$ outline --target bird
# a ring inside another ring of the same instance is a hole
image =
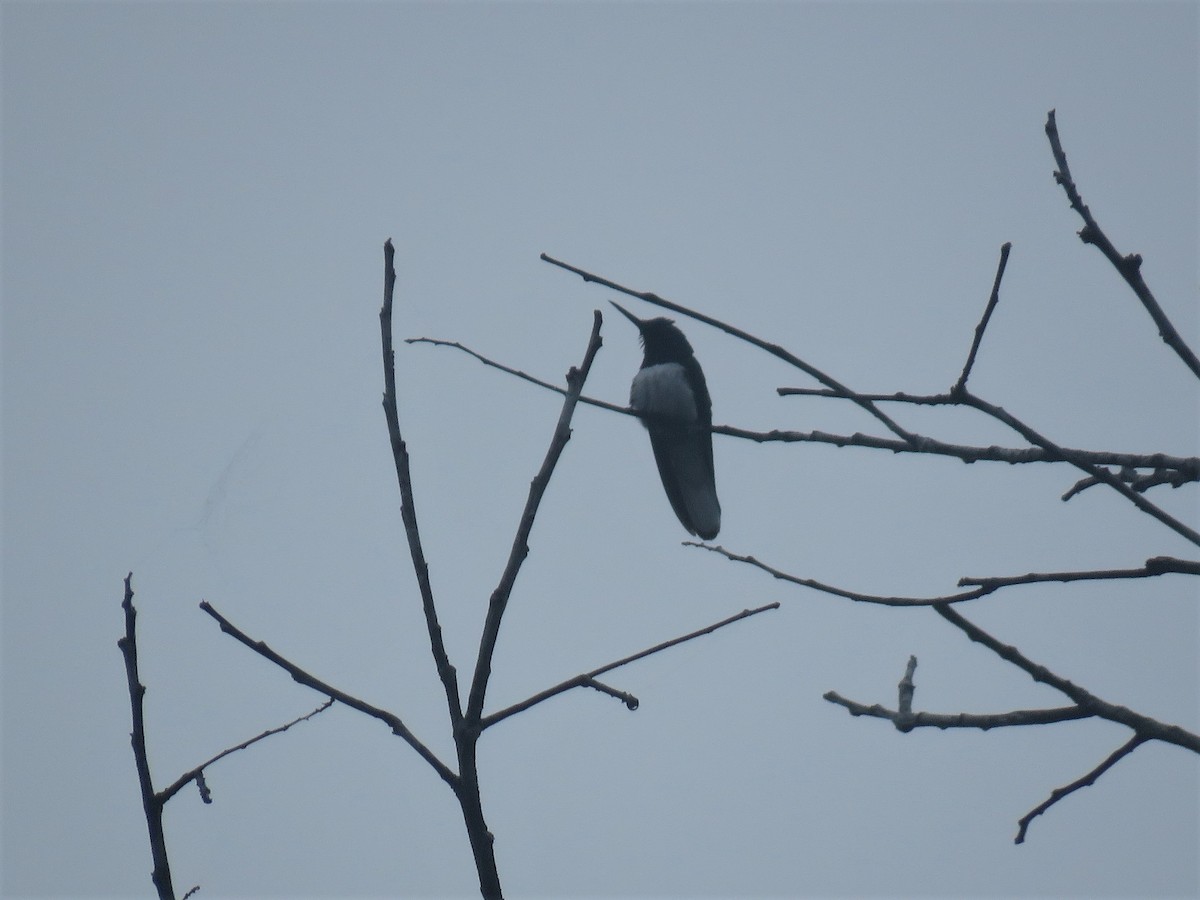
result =
[[[686,337],[671,319],[663,318],[639,319],[614,301],[609,302],[638,327],[644,354],[642,363],[631,384],[630,408],[644,415],[641,420],[648,432],[660,477],[668,499],[679,521],[689,533],[710,541],[719,534],[721,511],[716,492],[711,433],[711,400],[703,372]]]

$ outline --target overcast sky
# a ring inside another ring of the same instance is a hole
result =
[[[152,770],[160,786],[223,748],[316,707],[322,699],[221,633],[197,605],[202,599],[309,671],[398,714],[445,760],[454,755],[405,544],[383,414],[378,325],[384,239],[397,248],[396,337],[445,337],[552,381],[582,358],[593,311],[617,296],[539,261],[541,251],[760,333],[858,390],[938,392],[956,380],[1006,240],[1013,254],[972,381],[975,390],[1067,446],[1195,455],[1200,441],[1198,385],[1100,254],[1075,237],[1080,224],[1054,181],[1043,121],[1052,107],[1083,196],[1122,252],[1141,252],[1145,277],[1187,340],[1199,346],[1197,4],[3,3],[3,829],[1,889],[5,896],[149,896],[151,863],[129,740],[129,708],[120,653],[122,577],[134,571]],[[574,691],[496,726],[480,743],[483,803],[510,896],[1182,896],[1200,892],[1200,765],[1187,751],[1150,744],[1034,822],[1025,845],[1013,846],[1017,819],[1123,744],[1129,733],[1097,721],[985,732],[898,732],[822,701],[824,691],[891,706],[909,654],[918,656],[916,709],[970,713],[1065,704],[1064,698],[989,655],[930,611],[867,607],[793,586],[693,547],[671,512],[637,421],[583,406],[533,532],[496,655],[487,710],[742,609],[779,600],[781,608],[608,676],[642,701],[636,713],[595,692]],[[947,594],[961,577],[1137,565],[1153,554],[1196,558],[1196,548],[1099,487],[1061,503],[1079,473],[804,445],[763,445],[715,438],[723,545],[796,574],[871,593]],[[201,884],[200,897],[470,896],[478,886],[458,808],[444,782],[383,726],[340,707],[211,767],[211,807],[189,788],[169,803],[165,825],[178,891]],[[399,345],[399,398],[425,544],[449,652],[462,673],[472,668],[484,611],[559,412],[560,398],[447,349]],[[1106,699],[1194,730],[1200,726],[1200,618],[1194,581],[1175,578],[1017,588],[960,608],[998,637]],[[747,427],[879,433],[878,423],[836,401],[776,396],[779,385],[813,386],[803,374],[694,321],[680,321],[707,373],[717,422]],[[622,403],[641,358],[633,328],[609,314],[587,393]],[[945,440],[1020,445],[1004,428],[953,410],[899,409],[903,424]],[[1195,486],[1151,496],[1196,527]]]

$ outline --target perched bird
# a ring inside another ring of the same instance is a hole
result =
[[[720,528],[720,505],[716,494],[711,435],[711,400],[703,373],[686,336],[667,318],[639,319],[614,302],[615,307],[638,327],[644,352],[643,362],[631,385],[630,407],[649,416],[641,419],[649,433],[655,458],[664,489],[677,517],[688,532],[704,539],[716,538]]]

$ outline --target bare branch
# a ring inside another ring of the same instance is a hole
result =
[[[145,686],[140,682],[136,636],[136,610],[133,604],[134,591],[131,586],[132,571],[124,578],[124,595],[122,606],[124,611],[125,633],[117,642],[125,663],[132,718],[131,740],[153,860],[152,881],[160,900],[175,900],[162,818],[164,800],[155,793],[146,750],[144,707]]]
[[[414,572],[417,580],[435,665],[446,697],[452,721],[457,722],[463,718],[456,671],[446,652],[438,619],[428,569],[420,537],[415,507],[408,454],[400,430],[395,377],[395,358],[393,346],[392,312],[396,274],[394,266],[394,248],[389,238],[384,245],[385,270],[384,277],[384,296],[380,317],[385,385],[383,404],[401,497],[401,511]]]
[[[1155,557],[1147,559],[1143,567],[1127,569],[1070,571],[989,577],[963,577],[958,580],[958,587],[973,587],[973,590],[937,597],[906,597],[866,594],[837,587],[813,579],[796,576],[773,567],[749,555],[739,555],[721,546],[687,540],[683,544],[719,554],[732,561],[748,564],[769,574],[776,579],[855,601],[895,607],[915,607],[957,603],[986,596],[1004,587],[1033,583],[1146,578],[1169,574],[1200,575],[1200,562],[1178,559],[1171,557]]]
[[[602,686],[594,680],[599,676],[670,648],[708,634],[733,623],[769,610],[779,609],[779,602],[774,602],[757,608],[744,610],[725,619],[679,637],[674,638],[602,666],[589,672],[577,675],[511,706],[485,717],[481,722],[481,727],[486,728],[542,702],[573,688],[585,686],[595,688],[620,699],[632,710],[637,708],[637,698]]]
[[[1145,742],[1147,738],[1135,734],[1130,740],[1111,754],[1101,763],[1087,774],[1066,786],[1052,791],[1050,797],[1021,818],[1018,823],[1019,828],[1013,843],[1020,844],[1024,842],[1027,830],[1032,820],[1046,811],[1056,803],[1075,791],[1093,784],[1106,771]]]
[[[433,346],[454,348],[471,356],[483,364],[564,396],[568,393],[568,389],[536,377],[517,369],[508,366],[491,359],[458,342],[421,337],[404,339],[407,344],[428,344]],[[636,418],[643,417],[633,409],[586,396],[581,394],[577,401]]]
[[[810,433],[772,432],[762,435],[730,429],[723,432],[755,440],[771,440],[794,441],[815,440],[842,445],[855,445],[902,452],[917,452],[958,457],[969,463],[981,460],[1015,463],[1080,461],[1095,465],[1117,466],[1123,470],[1119,477],[1134,484],[1137,491],[1158,483],[1170,483],[1176,486],[1200,480],[1200,457],[1171,456],[1159,453],[1141,454],[1060,447],[1054,453],[1041,446],[1023,448],[979,447],[949,444],[918,435],[921,445],[918,449],[891,439],[855,435],[851,438]],[[979,409],[974,403],[965,403],[960,396],[948,393],[923,395],[904,392],[860,394],[862,398],[877,402],[893,402],[927,406],[959,405]],[[844,399],[839,393],[830,390],[780,386],[776,392],[781,396],[805,396]],[[1151,469],[1164,474],[1153,476],[1136,476],[1136,469]],[[1087,479],[1093,483],[1106,483],[1096,479]],[[1135,484],[1141,480],[1149,481],[1144,485]],[[714,433],[722,431],[714,426]]]
[[[277,727],[269,729],[258,735],[224,750],[179,777],[173,784],[159,792],[159,798],[164,803],[192,781],[202,779],[204,771],[219,760],[233,753],[244,749],[270,736],[284,732],[299,723],[310,719],[330,708],[335,701],[331,696],[327,701],[308,713]],[[206,797],[208,792],[203,791]],[[206,803],[212,801],[205,799]]]
[[[570,370],[567,375],[568,388],[550,445],[541,467],[531,483],[528,496],[506,566],[490,598],[465,717],[468,723],[478,723],[481,717],[492,660],[502,618],[521,566],[529,551],[528,538],[543,495],[563,450],[571,435],[570,423],[579,397],[595,357],[602,343],[600,332],[603,319],[600,311],[596,309],[591,333],[581,366]]]
[[[921,395],[901,391],[892,393],[858,393],[860,398],[874,402],[899,402],[914,405],[958,405],[959,401],[949,393]],[[776,389],[778,396],[806,396],[845,399],[841,393],[825,388],[808,388],[783,386]]]
[[[1031,443],[1043,448],[1051,454],[1085,472],[1093,478],[1103,482],[1127,498],[1138,508],[1196,545],[1200,546],[1200,534],[1133,490],[1106,469],[1067,455],[1065,450],[1002,408],[983,400],[964,388],[958,395],[965,403],[991,416],[1007,425]]]
[[[751,556],[735,554],[722,546],[685,540],[684,545],[695,547],[722,555],[731,561],[745,563],[760,569],[777,579],[855,601],[897,607],[918,607],[961,602],[981,597],[995,589],[979,589],[946,596],[922,598],[865,594],[836,587],[813,579],[798,577],[774,568]]]
[[[1160,306],[1141,275],[1142,257],[1137,254],[1122,255],[1102,230],[1083,201],[1072,177],[1058,133],[1055,110],[1048,113],[1045,129],[1058,168],[1054,175],[1056,182],[1062,186],[1071,206],[1083,220],[1085,226],[1077,233],[1083,242],[1097,247],[1129,285],[1154,322],[1163,341],[1175,351],[1197,378],[1200,378],[1200,360],[1182,338]]]
[[[824,372],[797,357],[782,347],[759,338],[734,326],[665,299],[653,293],[633,290],[542,253],[539,257],[544,261],[580,276],[586,282],[595,283],[663,308],[674,311],[723,331],[765,351],[799,369],[865,410],[879,421],[891,432],[910,444],[915,442],[916,437],[898,424],[869,400],[865,400]]]
[[[1067,582],[1089,580],[1130,579],[1154,577],[1170,573],[1200,575],[1200,562],[1178,559],[1171,557],[1154,557],[1147,560],[1142,568],[1041,573],[1028,573],[1023,575],[994,577],[964,577],[957,582],[960,587],[973,586],[993,590],[1012,585],[1046,582]]]
[[[201,601],[200,608],[216,620],[222,631],[284,670],[297,682],[345,705],[383,722],[398,736],[407,742],[439,775],[457,794],[459,777],[409,730],[399,717],[332,686],[312,675],[276,652],[264,642],[255,640],[235,626],[206,601]]]
[[[637,697],[627,692],[621,691],[591,677],[587,677],[580,686],[584,687],[588,687],[622,701],[630,711],[635,711],[639,708],[640,702]]]
[[[1166,484],[1175,489],[1191,482],[1200,481],[1200,474],[1171,469],[1156,469],[1143,475],[1136,468],[1123,467],[1112,475],[1129,485],[1132,490],[1141,493],[1153,487]],[[1067,501],[1088,488],[1104,483],[1100,479],[1089,477],[1080,480],[1061,496],[1061,500]]]
[[[982,317],[975,330],[973,342],[963,369],[958,380],[950,392],[954,395],[964,389],[985,331],[991,316],[998,302],[1000,286],[1011,249],[1011,241],[1002,244],[1000,258],[991,293]]]
[[[1054,688],[1067,696],[1077,705],[1095,716],[1124,725],[1145,739],[1161,740],[1200,754],[1200,736],[1178,726],[1166,724],[1118,705],[1107,702],[1029,659],[1013,646],[1003,644],[981,628],[968,620],[947,603],[934,606],[936,612],[964,632],[971,640],[982,644],[1003,659],[1026,672],[1036,681]]]
[[[861,434],[843,435],[818,431],[804,432],[781,430],[758,432],[727,425],[714,425],[711,432],[760,443],[777,442],[789,443],[798,442],[825,443],[841,447],[854,446],[900,453],[920,453],[953,457],[969,464],[979,461],[992,461],[1016,464],[1062,462],[1057,456],[1040,447],[1009,448],[996,446],[982,447],[947,443],[915,433],[916,444],[901,440]],[[1200,457],[1180,457],[1163,454],[1138,454],[1110,451],[1095,451],[1063,447],[1060,451],[1065,455],[1095,464],[1137,468],[1152,468],[1176,472],[1180,483],[1200,480]],[[484,364],[564,396],[566,389],[491,359],[458,342],[427,338],[409,338],[406,343],[420,343],[460,350]],[[900,392],[891,394],[857,394],[860,398],[876,402],[901,402],[924,405],[961,405],[959,400],[949,394],[915,395]],[[647,417],[630,408],[580,394],[579,402],[636,418]],[[777,390],[781,396],[798,395],[845,399],[843,394],[826,388],[816,389],[782,387]]]
[[[892,721],[898,730],[904,732],[920,727],[933,727],[944,730],[954,728],[976,728],[987,731],[993,728],[1032,725],[1042,725],[1093,717],[1093,714],[1077,706],[1047,709],[1017,710],[1003,713],[981,714],[960,713],[954,714],[944,714],[925,712],[912,713],[908,719],[902,718],[900,710],[889,710],[878,703],[869,706],[843,697],[835,691],[830,691],[823,695],[823,699],[845,708],[854,716],[868,716]]]

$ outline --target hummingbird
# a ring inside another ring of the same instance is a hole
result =
[[[721,511],[715,487],[711,429],[711,400],[703,372],[687,339],[672,320],[663,317],[641,320],[613,301],[614,306],[639,329],[644,358],[631,386],[630,407],[646,415],[641,421],[648,430],[654,455],[665,492],[678,519],[688,532],[707,540],[715,538],[719,532]]]

